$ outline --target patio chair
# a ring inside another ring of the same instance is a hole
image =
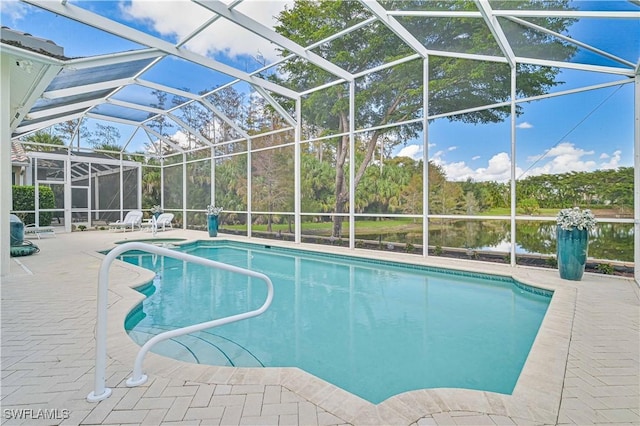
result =
[[[24,226],[24,232],[25,236],[35,235],[39,240],[43,234],[55,236],[55,230],[53,226],[38,226],[35,224],[29,224]]]
[[[136,227],[141,229],[142,219],[143,215],[142,211],[136,210],[132,210],[127,213],[123,220],[117,220],[119,221],[109,223],[110,229],[122,229],[125,233],[129,228],[133,231]]]
[[[174,218],[174,213],[161,213],[156,219],[156,230],[160,230],[164,231],[168,228],[172,229],[172,222]],[[151,229],[153,228],[153,219],[148,219],[144,224],[143,222],[143,227]]]

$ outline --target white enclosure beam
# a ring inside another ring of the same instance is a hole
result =
[[[283,108],[271,95],[260,87],[254,87],[258,93],[281,115],[289,124],[294,127],[297,126],[296,120],[290,115],[288,111]]]
[[[636,282],[640,287],[640,198],[640,75],[637,75],[635,80],[634,89],[634,277]]]
[[[475,0],[476,5],[482,15],[484,20],[502,52],[511,67],[515,68],[515,55],[503,30],[497,19],[493,14],[493,11],[488,0]]]
[[[266,80],[256,77],[215,60],[175,46],[170,43],[135,29],[71,4],[64,5],[56,2],[43,0],[24,0],[25,2],[43,9],[89,25],[93,27],[126,39],[161,51],[234,77],[268,89],[287,97],[296,98],[298,93]]]
[[[244,138],[248,138],[250,136],[234,122],[230,119],[218,108],[214,105],[205,97],[207,95],[196,95],[192,93],[151,82],[144,80],[137,80],[138,84],[155,90],[159,90],[196,101],[200,103],[205,107],[212,111],[219,118],[231,127]]]
[[[176,150],[180,152],[184,152],[184,149],[176,144],[167,139],[167,138],[159,133],[153,129],[143,125],[142,127],[149,133],[153,134],[155,136],[160,140],[170,146]]]
[[[197,131],[197,130],[190,126],[178,117],[173,114],[169,113],[166,115],[172,120],[182,127],[195,137],[203,144],[210,147],[214,145]]]
[[[235,23],[257,35],[264,38],[297,55],[307,60],[311,63],[334,75],[349,81],[353,80],[352,75],[348,72],[318,55],[306,49],[289,39],[283,36],[272,29],[235,10],[230,10],[225,3],[217,0],[193,0],[197,3],[230,21]]]
[[[72,87],[61,89],[46,91],[42,94],[42,98],[47,99],[53,99],[82,94],[105,90],[113,89],[130,84],[134,82],[132,78],[122,78],[124,79],[119,79]]]
[[[227,115],[209,101],[203,98],[199,101],[212,111],[215,115],[232,128],[243,138],[249,138],[249,135],[232,120],[226,116]]]
[[[516,266],[516,242],[517,244],[516,222],[515,218],[517,213],[516,209],[517,205],[516,194],[516,150],[517,146],[516,139],[517,110],[516,108],[517,84],[517,72],[516,67],[512,67],[510,78],[511,87],[510,94],[510,125],[511,144],[510,180],[510,224],[511,234],[510,257],[510,262],[511,266]]]
[[[421,43],[403,26],[392,16],[390,16],[384,8],[376,0],[360,0],[360,2],[397,36],[416,52],[424,58],[428,55],[426,47]]]
[[[22,134],[38,130],[57,124],[61,122],[73,120],[82,117],[85,112],[84,110],[75,113],[66,115],[61,117],[52,118],[48,120],[44,120],[33,123],[22,125],[14,129],[14,133],[18,134]]]
[[[355,132],[355,82],[351,81],[349,84],[349,157],[348,161],[349,169],[349,245],[350,249],[355,249],[355,206],[356,202],[355,197],[355,175],[356,169],[355,165],[356,161]]]
[[[516,57],[516,63],[524,63],[549,67],[553,67],[588,71],[600,73],[622,75],[633,78],[635,75],[635,70],[627,68],[620,68],[576,63],[557,61],[523,57]]]
[[[302,181],[301,176],[301,145],[300,147],[302,131],[302,99],[296,99],[296,120],[298,124],[295,127],[294,163],[294,231],[295,235],[294,239],[296,243],[302,243],[301,237],[302,233],[301,224],[301,204],[302,192],[301,185]]]
[[[12,177],[11,154],[11,134],[9,117],[11,117],[10,95],[11,91],[11,77],[12,67],[15,67],[14,62],[7,59],[2,52],[2,60],[0,60],[0,118],[0,161],[0,205],[4,207],[0,210],[0,243],[3,245],[0,248],[0,276],[5,276],[9,274],[10,258],[10,225],[9,212],[12,205]]]
[[[423,59],[423,105],[422,124],[423,134],[422,138],[423,148],[422,158],[423,164],[423,174],[422,178],[423,188],[422,198],[423,206],[422,212],[423,228],[423,257],[428,257],[429,241],[429,175],[428,171],[429,163],[429,119],[428,121],[429,109],[429,55]]]
[[[58,117],[81,110],[87,110],[104,103],[104,98],[98,98],[92,100],[74,103],[62,106],[43,109],[28,113],[25,118],[27,120],[33,120],[50,117]],[[66,121],[63,116],[59,121]]]
[[[160,50],[155,48],[144,48],[144,49],[113,53],[79,58],[69,59],[65,61],[65,66],[70,68],[76,70],[126,63],[139,60],[160,58],[166,56],[166,54]]]
[[[38,75],[34,77],[33,81],[34,83],[29,89],[25,97],[23,97],[21,105],[17,105],[17,109],[11,112],[10,119],[10,126],[11,130],[15,130],[25,117],[28,112],[33,106],[42,93],[60,71],[61,67],[57,65],[46,64],[41,67],[38,67]],[[21,69],[21,66],[12,67],[12,72],[15,73],[22,72],[31,73],[31,71]]]
[[[506,18],[522,26],[528,27],[540,32],[547,34],[590,51],[599,55],[620,63],[629,67],[633,68],[637,65],[633,63],[617,56],[580,41],[574,38],[566,36],[557,32],[548,29],[519,18],[511,17]]]
[[[495,9],[492,14],[496,16],[535,17],[546,18],[603,18],[626,19],[640,19],[640,12],[606,11],[577,11],[555,10],[546,9],[544,10],[532,10],[528,9],[514,10],[501,10]]]

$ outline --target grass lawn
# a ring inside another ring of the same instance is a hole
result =
[[[386,218],[381,220],[356,220],[356,235],[386,234],[401,233],[422,233],[422,221],[418,219],[408,218]],[[330,236],[333,224],[330,222],[302,222],[302,227],[303,233],[308,234]],[[505,220],[509,220],[510,208],[495,208],[479,214],[481,220],[481,216],[505,216]],[[560,209],[538,209],[534,216],[554,217]],[[272,224],[272,232],[279,232],[287,233],[289,228],[287,223],[279,224]],[[246,231],[246,225],[224,225],[225,229],[240,231]],[[252,229],[257,232],[267,232],[267,224],[253,224]],[[348,221],[343,222],[343,233],[348,229]],[[432,223],[429,229],[436,229],[440,226],[436,223]],[[605,215],[610,212],[602,210],[601,214]],[[599,211],[594,209],[594,214],[598,215]],[[524,214],[518,209],[518,215]]]

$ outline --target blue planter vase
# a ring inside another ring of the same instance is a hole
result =
[[[154,212],[156,213],[153,213],[153,216],[157,219],[160,215],[162,213],[158,212]]]
[[[571,229],[573,230],[565,230],[558,226],[557,229],[557,258],[560,277],[563,279],[578,281],[582,279],[585,268],[588,250],[588,239],[589,235],[587,230]]]
[[[215,237],[217,236],[218,226],[218,216],[214,215],[208,215],[208,228],[209,236],[211,237]]]

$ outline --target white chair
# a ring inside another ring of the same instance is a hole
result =
[[[51,235],[55,236],[55,231],[53,226],[38,226],[34,224],[29,224],[24,226],[24,232],[25,236],[31,235],[35,235],[39,240],[42,234]]]
[[[141,229],[143,215],[142,211],[136,210],[132,210],[127,213],[123,220],[117,220],[119,221],[109,223],[110,229],[122,229],[125,233],[129,228],[133,231],[136,227]]]
[[[156,230],[160,230],[164,231],[168,228],[172,229],[172,222],[174,218],[174,213],[162,213],[155,219],[156,223],[155,222]],[[146,228],[153,230],[153,218],[148,220],[142,225]]]

